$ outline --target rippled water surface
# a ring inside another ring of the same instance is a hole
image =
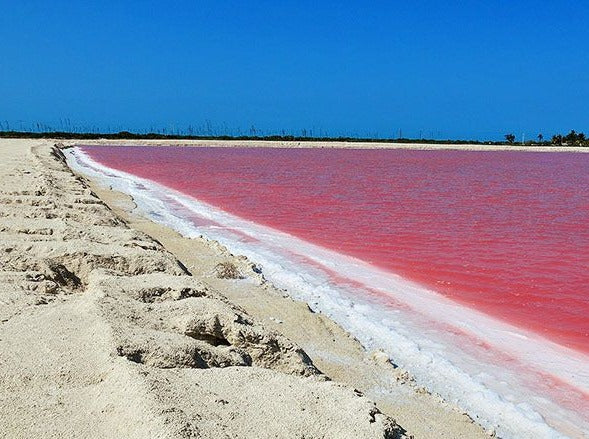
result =
[[[519,326],[527,328],[568,347],[589,353],[589,154],[564,153],[386,150],[141,147],[101,147],[83,148],[91,157],[107,166],[153,180],[239,216],[286,232],[313,243],[353,256],[422,284],[457,301]]]

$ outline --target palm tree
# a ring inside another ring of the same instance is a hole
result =
[[[554,145],[562,145],[563,141],[563,136],[559,134],[552,136],[552,138],[551,143]]]
[[[509,133],[504,136],[507,141],[509,144],[513,144],[515,140],[515,135],[511,133]]]

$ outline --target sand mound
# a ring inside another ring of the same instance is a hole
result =
[[[306,354],[287,339],[274,332],[265,329],[205,286],[189,276],[173,276],[165,274],[138,275],[133,277],[112,275],[100,271],[93,274],[88,291],[94,294],[106,320],[112,325],[117,341],[117,353],[131,361],[160,368],[189,367],[201,368],[239,366],[259,366],[299,375],[310,375],[319,373]]]

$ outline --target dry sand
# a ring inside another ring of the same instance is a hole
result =
[[[502,150],[535,152],[572,152],[589,153],[589,147],[551,146],[494,145],[474,144],[454,144],[400,143],[321,141],[306,141],[302,142],[288,141],[228,140],[121,140],[98,139],[100,140],[61,141],[67,145],[117,145],[186,146],[228,147],[256,147],[279,148],[341,148],[364,149],[398,149],[431,150],[498,151]]]
[[[395,368],[381,352],[370,353],[332,321],[285,296],[254,271],[250,262],[205,239],[187,239],[134,213],[132,199],[74,176],[51,141],[0,140],[0,436],[9,438],[50,437],[160,438],[275,437],[325,438],[380,437],[487,437],[484,431],[458,409],[413,384],[409,373]],[[218,263],[233,265],[242,275],[237,279],[219,277]]]

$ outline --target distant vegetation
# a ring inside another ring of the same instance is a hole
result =
[[[564,136],[559,134],[554,135],[551,140],[551,144],[556,145],[579,146],[589,147],[589,139],[587,139],[584,133],[578,133],[571,129],[570,133]]]
[[[513,134],[507,134],[504,136],[507,142],[507,143],[512,144],[515,142],[515,135]]]
[[[584,133],[572,130],[566,135],[556,134],[552,136],[550,140],[545,140],[543,134],[538,134],[535,139],[517,141],[516,135],[512,133],[504,134],[504,141],[488,141],[470,140],[411,138],[400,137],[396,138],[390,138],[347,136],[334,137],[325,135],[314,136],[313,130],[302,130],[300,135],[290,135],[285,133],[264,135],[253,127],[246,134],[232,135],[217,134],[220,130],[212,129],[208,127],[196,129],[190,127],[185,131],[176,130],[171,132],[165,129],[154,132],[135,133],[126,131],[100,133],[96,128],[86,132],[70,125],[65,125],[66,130],[54,130],[47,126],[38,124],[31,130],[24,129],[14,130],[7,123],[0,122],[0,138],[36,138],[90,140],[97,139],[108,139],[112,140],[127,139],[148,140],[152,139],[171,140],[253,140],[276,141],[280,142],[289,141],[304,142],[313,141],[366,142],[399,143],[454,144],[503,145],[550,146],[576,146],[589,147],[589,141]]]
[[[121,131],[117,133],[92,133],[57,131],[42,132],[30,131],[0,131],[0,138],[35,138],[88,140],[97,139],[130,139],[147,140],[151,139],[172,140],[253,140],[276,141],[295,141],[299,142],[312,141],[368,142],[395,143],[413,143],[442,144],[492,144],[499,145],[504,142],[486,142],[475,140],[430,139],[388,138],[336,137],[326,137],[328,136],[317,137],[306,135],[297,136],[291,135],[240,135],[236,136],[224,135],[193,135],[178,133],[174,134],[152,133],[134,133],[126,131]]]
[[[517,143],[515,134],[510,133],[505,135],[504,137],[507,144],[515,144],[533,146],[533,145],[546,146],[572,146],[589,147],[589,140],[582,131],[578,133],[574,130],[571,130],[567,135],[557,134],[553,135],[550,141],[545,141],[542,133],[538,134],[536,140],[532,140],[525,142],[522,138],[522,142]]]

